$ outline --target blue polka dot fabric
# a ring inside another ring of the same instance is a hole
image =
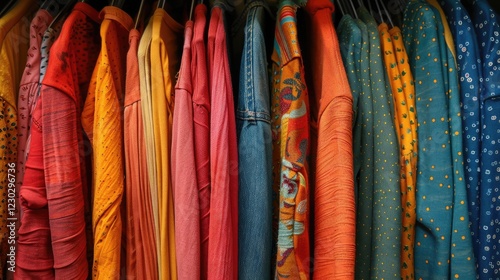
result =
[[[480,51],[477,43],[474,26],[468,12],[459,0],[441,0],[440,3],[446,15],[455,44],[455,48],[460,85],[461,109],[463,132],[463,142],[465,166],[465,178],[468,196],[469,220],[471,224],[471,229],[474,246],[474,255],[478,256],[480,249],[478,236],[479,230],[479,197],[481,138],[480,90],[481,64]]]
[[[470,13],[481,52],[481,65],[482,75],[480,79],[481,144],[480,163],[479,214],[478,231],[475,237],[478,241],[477,256],[479,279],[500,279],[500,273],[500,68],[500,29],[498,16],[486,1],[473,1]]]

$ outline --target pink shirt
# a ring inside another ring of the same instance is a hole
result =
[[[193,21],[187,21],[185,28],[185,35],[182,60],[179,75],[175,89],[175,103],[173,119],[172,148],[171,155],[172,183],[174,198],[176,257],[177,255],[177,271],[179,279],[200,279],[200,213],[199,209],[198,188],[196,176],[196,165],[194,151],[194,139],[192,94],[191,71],[191,41],[193,33]]]
[[[43,35],[48,26],[51,22],[53,18],[47,10],[39,9],[31,23],[30,36],[30,46],[27,55],[27,60],[25,69],[21,81],[19,89],[18,102],[18,155],[16,183],[17,187],[21,186],[25,170],[25,164],[28,150],[27,143],[27,139],[30,132],[31,117],[33,108],[32,106],[35,96],[39,91],[40,82],[41,44]]]
[[[207,8],[204,4],[200,4],[195,7],[194,18],[195,16],[191,53],[192,51],[191,64],[192,86],[193,92],[192,101],[193,110],[195,154],[197,180],[199,196],[200,221],[201,257],[201,270],[200,268],[201,279],[207,279],[208,263],[208,249],[210,214],[210,144],[210,97],[209,93],[206,54],[205,33]]]

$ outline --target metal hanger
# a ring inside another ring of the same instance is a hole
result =
[[[384,22],[384,18],[378,2],[378,0],[376,0],[374,1],[378,11],[378,14],[380,18],[380,23],[383,23]]]
[[[339,8],[342,16],[346,15],[345,14],[345,12],[341,3],[343,1],[336,1]]]
[[[389,12],[384,3],[384,1],[380,1],[380,5],[381,4],[386,15],[391,27],[394,27],[394,22],[393,24],[392,18]]]
[[[138,27],[138,25],[142,17],[143,12],[144,8],[144,4],[145,0],[141,0],[141,1],[135,22],[135,26],[134,26],[136,30]]]
[[[55,0],[47,0],[42,4],[43,5],[39,8],[48,11],[53,17],[57,16],[57,13],[63,8],[63,4],[59,3],[59,1]]]
[[[18,1],[14,0],[9,0],[9,2],[7,2],[7,3],[0,12],[0,17],[4,16],[13,6],[14,8],[14,4]]]
[[[158,0],[158,4],[157,8],[161,8],[164,9],[165,7],[166,1],[164,0],[160,0],[159,2]]]
[[[123,8],[124,2],[124,0],[112,0],[110,5],[113,6],[120,8]]]
[[[54,18],[50,24],[48,28],[49,29],[51,29],[53,25],[66,15],[78,1],[76,0],[70,0],[68,3],[63,6],[63,7]],[[84,2],[86,1],[81,1]]]
[[[347,5],[351,10],[351,14],[354,18],[358,18],[357,11],[356,13],[356,8],[353,2],[351,1],[353,0],[349,0],[348,3],[348,5]]]
[[[192,20],[192,16],[195,3],[195,0],[192,0],[191,3],[189,18],[190,22]]]

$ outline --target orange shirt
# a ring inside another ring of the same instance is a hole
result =
[[[329,0],[308,1],[305,8],[309,15],[310,23],[308,33],[312,37],[308,38],[311,61],[310,75],[311,81],[309,90],[311,97],[311,118],[313,129],[312,138],[316,134],[316,147],[312,147],[313,156],[316,160],[314,178],[315,183],[314,194],[314,274],[314,279],[354,279],[355,253],[356,213],[354,187],[352,139],[353,100],[346,73],[341,56],[337,35],[332,21],[333,5]]]
[[[158,279],[158,271],[156,238],[152,208],[152,201],[146,159],[146,148],[142,113],[139,75],[138,54],[138,47],[141,33],[135,29],[131,29],[129,36],[130,47],[127,56],[126,89],[124,107],[124,143],[126,180],[125,184],[126,200],[126,228],[125,232],[127,240],[125,261],[127,277],[150,279]]]
[[[94,242],[93,279],[108,279],[120,277],[120,258],[122,227],[122,221],[120,209],[124,185],[123,176],[124,172],[122,152],[122,117],[121,112],[125,86],[125,64],[128,47],[128,34],[133,25],[131,17],[119,8],[110,6],[104,8],[101,13],[103,20],[101,27],[102,46],[98,61],[93,74],[93,82],[90,87],[82,115],[82,124],[90,139],[93,149],[93,202],[92,221],[94,236]]]
[[[273,137],[273,158],[273,165],[273,171],[275,190],[279,188],[279,219],[276,264],[276,279],[310,279],[310,271],[309,211],[310,205],[309,197],[310,187],[308,179],[308,161],[310,141],[309,132],[309,109],[308,90],[305,83],[304,70],[297,34],[296,8],[286,4],[280,9],[277,19],[275,33],[275,42],[272,57],[273,62],[272,99],[272,118],[279,121],[273,123],[272,133]]]

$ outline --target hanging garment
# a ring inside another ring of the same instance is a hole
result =
[[[59,38],[52,47],[49,67],[42,84],[41,95],[39,101],[43,103],[41,124],[43,136],[43,156],[51,235],[55,274],[55,279],[86,279],[88,275],[84,209],[86,205],[85,197],[88,191],[85,167],[85,149],[88,144],[83,138],[80,117],[82,100],[86,96],[90,79],[99,54],[100,43],[99,30],[100,19],[97,11],[85,3],[77,3],[63,25]]]
[[[171,156],[172,166],[172,190],[175,203],[174,206],[175,220],[177,272],[179,279],[200,279],[200,210],[199,203],[195,156],[194,151],[194,131],[192,97],[193,90],[191,77],[191,46],[193,35],[193,21],[188,21],[185,26],[183,53],[178,79],[175,88],[175,105],[173,114],[172,137],[172,152]]]
[[[471,236],[468,227],[468,219],[465,184],[463,180],[463,167],[461,135],[461,123],[459,111],[459,99],[458,84],[454,58],[451,50],[452,44],[450,31],[445,32],[439,11],[422,1],[411,1],[405,12],[405,21],[403,32],[413,74],[416,82],[415,87],[419,128],[418,134],[419,150],[417,185],[417,217],[415,259],[415,277],[430,279],[457,278],[474,279],[475,275],[471,244]]]
[[[138,52],[140,87],[142,117],[144,128],[144,133],[146,152],[147,169],[150,188],[151,204],[156,246],[158,277],[160,277],[159,271],[161,266],[160,245],[160,231],[159,218],[158,191],[156,167],[155,140],[153,129],[152,103],[151,88],[151,71],[150,48],[152,36],[152,27],[153,21],[151,18],[142,35],[139,45]]]
[[[361,20],[366,24],[369,35],[370,53],[370,63],[369,67],[373,107],[372,115],[373,119],[374,156],[373,168],[374,172],[373,201],[372,247],[371,276],[387,279],[392,278],[400,278],[400,252],[401,242],[400,237],[401,225],[401,213],[399,167],[399,156],[396,133],[393,122],[393,111],[392,96],[383,65],[380,47],[381,45],[376,22],[369,12],[363,7],[357,10]]]
[[[31,23],[30,30],[30,41],[26,64],[19,88],[18,105],[17,103],[18,113],[18,152],[16,182],[18,188],[22,185],[25,169],[25,165],[27,154],[27,139],[29,134],[31,122],[31,118],[34,100],[39,91],[40,75],[41,51],[42,36],[54,17],[46,10],[40,9],[35,15]]]
[[[61,31],[62,26],[65,21],[53,22],[44,32],[40,49],[41,54],[40,56],[41,60],[40,65],[40,75],[39,80],[40,84],[41,84],[46,74],[48,66],[50,50],[55,41],[58,37]],[[36,107],[36,102],[40,94],[40,90],[34,99],[32,107]]]
[[[416,203],[415,199],[417,170],[417,151],[418,147],[417,134],[417,120],[415,106],[415,91],[413,81],[413,77],[408,62],[408,58],[401,33],[399,27],[393,27],[390,31],[386,23],[381,23],[379,27],[384,64],[391,85],[394,108],[394,123],[397,133],[400,152],[400,180],[402,216],[401,247],[401,279],[414,279],[414,242],[415,244]]]
[[[272,168],[276,170],[274,181],[279,183],[279,219],[276,264],[276,279],[309,279],[310,275],[309,212],[310,204],[308,175],[309,137],[309,109],[308,90],[305,83],[304,69],[297,35],[296,6],[290,1],[281,1],[276,24],[274,49],[272,55],[272,90],[273,148],[279,150],[278,159],[274,159],[274,164],[280,163]]]
[[[133,25],[133,19],[126,13],[115,6],[107,6],[101,12],[101,38],[102,42],[100,54],[95,68],[82,114],[82,125],[92,145],[93,155],[92,189],[93,197],[92,218],[94,241],[93,279],[104,279],[115,278],[120,275],[120,263],[122,227],[121,206],[124,187],[123,147],[122,116],[121,108],[123,103],[125,88],[126,55],[128,50],[128,40],[129,32]]]
[[[200,237],[201,241],[200,258],[200,273],[201,279],[207,279],[208,267],[208,254],[209,234],[210,212],[210,129],[210,101],[208,79],[206,54],[205,37],[206,18],[207,8],[204,4],[200,4],[195,7],[194,16],[193,39],[191,48],[192,54],[191,61],[192,99],[194,130],[194,150],[195,156],[199,203],[200,215]]]
[[[500,251],[499,244],[500,238],[498,234],[500,230],[500,191],[498,187],[500,180],[500,169],[498,165],[500,158],[500,150],[499,146],[500,136],[500,126],[498,113],[500,109],[500,103],[498,99],[500,92],[500,72],[498,68],[500,60],[500,21],[498,15],[486,1],[473,1],[470,13],[474,27],[482,61],[479,67],[481,68],[480,87],[481,130],[480,179],[479,201],[480,203],[478,232],[475,237],[479,240],[477,257],[479,279],[495,279],[500,273]]]
[[[333,5],[329,0],[308,1],[305,9],[309,16],[309,51],[312,58],[310,72],[311,81],[309,91],[312,99],[311,108],[312,138],[315,136],[317,145],[312,147],[315,160],[314,219],[314,279],[354,279],[356,218],[353,173],[352,127],[353,115],[352,95],[341,56],[338,39],[332,20]]]
[[[0,18],[0,102],[0,116],[1,114],[0,125],[1,129],[0,134],[0,197],[3,197],[0,201],[0,251],[5,253],[0,254],[0,278],[7,273],[7,268],[13,265],[6,265],[7,257],[7,253],[11,252],[10,248],[12,244],[8,244],[8,236],[10,236],[7,219],[17,217],[20,206],[18,200],[18,190],[15,183],[16,175],[17,152],[18,148],[17,141],[18,116],[17,100],[20,80],[22,76],[26,60],[26,55],[28,48],[29,38],[25,38],[30,23],[26,18],[22,19],[22,17],[29,14],[28,12],[33,9],[32,5],[34,1],[25,0],[20,2],[8,13]],[[17,205],[16,209],[12,209],[12,204]],[[16,222],[14,233],[19,225]]]
[[[477,277],[475,266],[473,250],[472,239],[468,214],[468,208],[465,202],[468,198],[464,176],[464,166],[462,130],[459,83],[456,60],[455,46],[451,32],[444,13],[441,7],[436,0],[427,0],[435,9],[435,17],[441,19],[444,30],[444,38],[446,55],[441,55],[447,59],[443,68],[443,73],[448,73],[445,76],[445,83],[447,83],[449,98],[449,111],[450,131],[454,132],[450,134],[451,150],[453,163],[454,185],[453,217],[452,224],[452,245],[451,252],[452,256],[451,264],[453,277],[459,276],[469,278]],[[464,236],[468,236],[467,241],[462,241]],[[461,244],[457,246],[452,246],[459,242]]]
[[[270,279],[271,275],[272,246],[272,157],[270,101],[270,90],[267,71],[267,64],[266,43],[264,33],[267,25],[265,4],[261,1],[254,1],[246,6],[241,19],[245,21],[244,30],[244,40],[239,79],[241,83],[239,87],[236,116],[238,143],[239,190],[238,209],[239,216],[238,245],[239,272],[238,279]]]
[[[448,20],[455,44],[457,70],[459,75],[460,89],[461,110],[463,133],[462,138],[464,147],[464,177],[468,193],[468,209],[474,248],[474,254],[477,260],[480,255],[481,248],[479,236],[480,232],[479,224],[480,210],[479,192],[480,190],[480,155],[481,151],[480,98],[480,77],[482,77],[482,70],[480,66],[481,57],[473,24],[467,11],[463,5],[457,0],[442,0],[440,3],[445,13]],[[477,267],[477,272],[481,271],[480,267]]]
[[[30,130],[34,99],[38,95],[40,87],[41,52],[42,36],[52,20],[51,14],[45,10],[39,10],[31,22],[30,35],[30,47],[27,54],[26,66],[19,86],[18,111],[18,153],[16,182],[19,186],[20,207],[25,215],[21,216],[21,225],[19,229],[17,269],[16,277],[24,278],[53,278],[53,261],[50,242],[50,234],[48,222],[48,214],[46,194],[43,179],[43,171],[42,142],[41,131],[39,130],[37,136],[38,145],[35,157],[33,169],[38,169],[34,175],[27,175],[35,181],[29,180],[26,185],[22,187],[28,148],[28,137]],[[36,252],[38,256],[33,256],[32,252]]]
[[[125,176],[126,222],[126,273],[127,277],[151,279],[158,279],[157,247],[152,209],[152,200],[147,167],[146,152],[146,143],[142,113],[140,87],[138,50],[141,33],[136,29],[131,29],[129,35],[129,49],[127,55],[127,65],[124,106],[124,124]]]
[[[174,89],[174,78],[179,68],[180,58],[180,49],[183,27],[167,14],[165,10],[160,8],[155,11],[152,20],[152,39],[150,48],[151,70],[151,87],[153,127],[155,142],[156,167],[158,196],[157,194],[159,212],[158,216],[160,235],[159,255],[160,261],[159,267],[161,279],[177,279],[174,219],[174,205],[171,182],[171,162],[170,155],[174,101],[173,97]]]
[[[25,210],[22,216],[21,223],[18,233],[17,269],[15,277],[25,278],[30,277],[39,279],[54,278],[53,258],[52,247],[50,241],[50,229],[45,185],[44,178],[43,152],[42,117],[41,105],[37,105],[40,94],[40,86],[45,75],[48,64],[50,51],[51,47],[61,30],[62,21],[46,29],[43,35],[40,50],[40,69],[39,86],[31,104],[30,113],[32,117],[29,124],[31,128],[26,141],[26,155],[32,154],[26,162],[25,178],[27,179],[23,181],[24,191],[20,192],[21,201],[20,206],[27,202],[27,209],[31,204],[37,208],[30,210]],[[36,198],[35,200],[30,203],[30,198]],[[37,268],[36,272],[32,270],[33,266]],[[35,257],[32,252],[37,252]],[[31,218],[29,214],[34,214]],[[32,195],[29,193],[32,189]]]
[[[356,254],[355,279],[370,279],[371,253],[372,234],[373,206],[373,146],[373,137],[366,137],[373,134],[373,107],[369,71],[369,43],[367,27],[360,19],[353,19],[350,15],[344,15],[338,26],[340,49],[353,97],[353,137],[354,181],[356,196]]]
[[[208,32],[207,54],[208,58],[208,69],[210,85],[211,106],[210,125],[210,150],[211,184],[210,219],[208,254],[208,279],[238,279],[238,157],[234,105],[229,62],[228,60],[226,30],[224,25],[225,5],[217,0],[212,9]]]
[[[39,74],[39,85],[37,93],[35,94],[31,103],[31,107],[30,109],[31,115],[37,106],[37,102],[40,96],[41,85],[43,80],[45,76],[48,65],[50,50],[53,44],[61,32],[61,28],[64,21],[59,21],[51,23],[42,36],[42,40],[40,48],[40,60],[39,67],[40,65]],[[31,135],[32,134],[28,133],[26,143],[26,151],[25,149],[26,158],[30,151]]]
[[[54,260],[51,241],[51,233],[49,219],[49,213],[47,195],[44,178],[44,168],[42,122],[42,103],[40,100],[37,107],[32,113],[31,142],[30,154],[26,164],[25,179],[21,187],[20,196],[20,201],[23,212],[19,233],[17,257],[17,266],[15,274],[15,279],[55,279]]]
[[[23,181],[24,189],[20,192],[21,208],[25,203],[28,209],[35,205],[34,209],[27,210],[23,211],[19,233],[18,244],[16,277],[24,278],[29,277],[40,279],[54,278],[53,257],[52,248],[50,240],[50,229],[48,212],[46,191],[44,179],[43,145],[41,105],[37,105],[40,94],[40,86],[45,75],[48,64],[50,51],[51,47],[61,30],[62,21],[46,29],[43,35],[40,50],[40,73],[38,90],[35,94],[29,110],[32,117],[30,123],[31,128],[26,141],[26,155],[31,154],[28,160],[27,156],[25,175],[26,180]],[[36,271],[33,271],[32,267],[37,267]],[[37,252],[36,256],[32,255],[34,251]],[[36,246],[36,250],[32,249]]]

